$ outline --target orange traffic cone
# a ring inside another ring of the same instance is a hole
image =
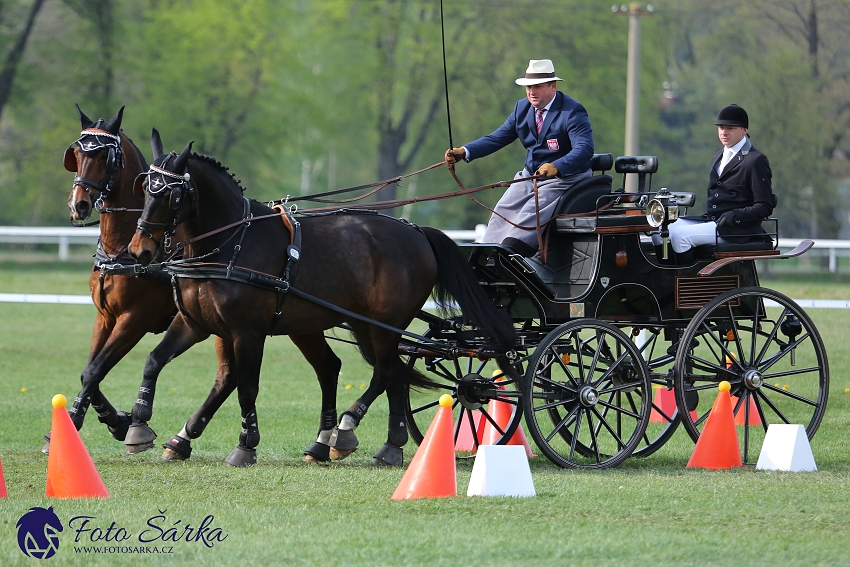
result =
[[[444,393],[439,400],[440,407],[408,468],[392,496],[392,500],[457,496],[456,466],[454,448],[452,411],[452,397]]]
[[[758,413],[753,395],[749,395],[749,425],[753,426],[763,424]],[[745,412],[746,408],[742,405],[735,417],[735,425],[745,425]],[[730,396],[731,403],[733,410],[738,403],[738,397],[734,396]]]
[[[4,474],[3,475],[2,460],[0,460],[0,498],[7,498],[7,492]]]
[[[650,416],[650,422],[663,423],[669,423],[670,419],[673,415],[677,408],[675,397],[675,390],[663,387],[657,387],[653,399],[653,405]],[[697,415],[696,411],[691,411],[690,414],[692,422],[697,419]],[[661,408],[659,412],[656,408]]]
[[[493,399],[488,403],[488,413],[503,431],[506,429],[511,419],[512,409],[508,403]],[[519,445],[524,447],[528,458],[538,457],[532,451],[525,435],[521,423],[516,430],[506,445]],[[483,444],[494,445],[499,439],[501,435],[498,430],[485,418],[486,423],[483,434],[481,438]]]
[[[460,423],[457,430],[458,434],[455,443],[455,451],[468,452],[474,452],[476,449],[472,431],[470,428],[468,413],[466,410],[462,410],[459,419]],[[482,433],[484,425],[481,420],[483,415],[478,411],[471,412],[472,418],[472,425],[475,430],[478,439],[482,439]]]
[[[511,407],[508,403],[494,399],[489,402],[487,412],[496,423],[501,430],[505,431],[510,421],[513,411]],[[506,445],[520,445],[524,447],[528,458],[534,458],[538,456],[532,451],[525,435],[521,424],[519,424],[516,430]],[[487,419],[482,416],[484,424],[483,434],[479,437],[482,444],[495,445],[501,435],[498,430]],[[502,375],[502,370],[494,370],[493,377]],[[499,389],[504,391],[504,386],[500,386]]]
[[[53,407],[50,452],[48,458],[46,493],[47,497],[67,498],[109,497],[109,494],[65,407],[66,397],[58,393],[52,400]]]
[[[726,469],[742,466],[742,462],[736,429],[732,412],[732,406],[729,392],[731,388],[729,381],[722,381],[719,385],[719,392],[687,466],[687,468]]]

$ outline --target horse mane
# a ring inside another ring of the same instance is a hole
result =
[[[229,168],[213,157],[203,154],[193,153],[189,156],[210,165],[215,168],[220,172],[224,174],[227,174],[241,191],[243,194],[246,190],[246,188],[242,186],[242,181],[236,178],[234,173],[230,172]]]
[[[143,171],[148,170],[149,166],[146,159],[144,155],[138,147],[128,135],[127,135],[122,128],[119,133],[123,135],[134,149],[142,165]]]

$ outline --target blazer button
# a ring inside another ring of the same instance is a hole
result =
[[[714,197],[715,195],[715,197],[719,197],[719,193],[715,193]]]
[[[718,180],[717,185],[721,185],[722,183],[723,182],[719,181]]]
[[[717,205],[712,205],[712,208],[715,209],[717,208]]]
[[[716,220],[716,217],[714,216],[712,216],[710,217],[712,221]]]

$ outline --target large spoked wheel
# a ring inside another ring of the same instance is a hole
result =
[[[506,374],[494,360],[482,360],[468,357],[448,358],[437,355],[428,355],[427,346],[423,346],[424,354],[410,355],[407,364],[440,383],[440,389],[423,391],[408,390],[406,413],[409,433],[416,443],[420,444],[439,407],[438,398],[443,394],[450,394],[453,399],[454,438],[456,451],[459,457],[473,456],[481,444],[506,444],[517,430],[522,418],[521,387],[524,357],[512,363],[513,371]]]
[[[695,442],[699,438],[717,394],[719,381],[730,381],[733,406],[744,465],[756,463],[769,423],[804,424],[809,438],[813,437],[823,417],[827,402],[829,382],[828,361],[823,343],[811,319],[793,300],[775,291],[758,287],[748,287],[727,292],[713,299],[698,312],[685,331],[676,355],[675,387],[678,409],[696,410],[682,414],[682,424]]]
[[[665,331],[663,327],[620,327],[619,327],[636,345],[649,368],[650,381],[652,385],[651,406],[650,418],[645,432],[631,456],[638,457],[646,457],[653,454],[665,444],[675,432],[679,425],[680,421],[674,395],[672,390],[673,380],[673,365],[675,358],[675,349],[670,341],[664,339]]]
[[[599,469],[617,466],[631,454],[641,441],[646,429],[650,413],[650,381],[647,367],[635,343],[614,325],[597,320],[583,319],[569,322],[552,331],[534,351],[526,375],[526,390],[523,400],[527,426],[538,447],[555,463],[562,467]]]

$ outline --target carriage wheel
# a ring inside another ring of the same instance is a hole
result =
[[[538,446],[554,463],[567,468],[589,468],[598,469],[616,466],[626,459],[640,443],[646,429],[650,413],[650,382],[647,367],[637,347],[623,332],[609,323],[590,319],[570,321],[553,330],[534,351],[526,375],[526,389],[523,398],[527,427]]]
[[[665,331],[664,327],[619,327],[628,336],[632,338],[648,365],[652,387],[650,419],[645,432],[631,456],[638,457],[646,457],[651,455],[663,446],[675,432],[680,423],[680,419],[672,390],[673,376],[673,365],[675,358],[675,350],[671,350],[673,343],[664,340],[663,336]],[[664,404],[656,400],[656,393],[659,389],[663,390],[663,394],[669,393],[669,397],[658,397],[665,400],[669,399],[671,404]]]
[[[730,382],[743,464],[754,464],[770,423],[804,424],[809,438],[813,437],[823,417],[827,401],[829,382],[828,362],[823,342],[810,318],[794,301],[780,293],[760,287],[748,287],[727,292],[713,299],[699,311],[686,329],[677,352],[675,371],[675,388],[678,407],[697,410],[683,414],[682,423],[694,441],[698,439],[716,397],[718,382],[725,380]]]
[[[452,410],[453,414],[455,446],[459,457],[472,457],[481,444],[506,444],[517,430],[522,418],[521,387],[517,380],[501,371],[495,361],[465,357],[452,359],[436,356],[411,355],[406,363],[441,384],[438,390],[408,391],[406,413],[409,433],[416,443],[420,444],[439,407],[439,397],[443,394],[450,394],[453,399]],[[521,382],[524,357],[513,363]]]

